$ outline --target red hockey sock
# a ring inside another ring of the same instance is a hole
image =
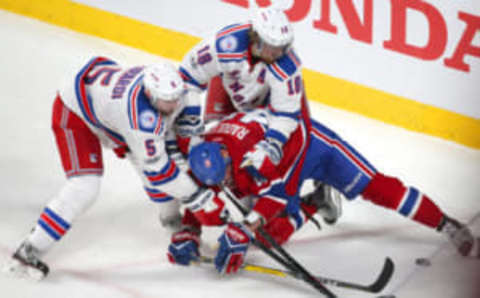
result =
[[[427,196],[421,193],[415,187],[407,187],[397,178],[386,176],[380,173],[377,173],[362,193],[362,195],[366,200],[370,200],[375,204],[394,210],[403,215],[435,229],[439,224],[444,214],[436,204]]]

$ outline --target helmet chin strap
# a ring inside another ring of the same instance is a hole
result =
[[[264,46],[264,45],[263,41],[259,40],[258,40],[254,42],[252,46],[252,54],[257,57],[261,57],[261,52]]]

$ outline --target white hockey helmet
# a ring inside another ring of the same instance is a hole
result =
[[[272,46],[279,47],[283,47],[292,43],[294,37],[293,28],[286,15],[282,10],[271,8],[261,8],[254,10],[251,20],[252,28],[264,42]]]
[[[158,100],[169,101],[174,101],[180,98],[185,90],[184,82],[174,65],[168,62],[161,62],[147,66],[144,70],[143,85],[145,89],[145,92],[151,103],[154,107]]]

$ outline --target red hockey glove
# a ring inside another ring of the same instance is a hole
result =
[[[282,245],[289,240],[291,236],[297,229],[296,223],[291,217],[287,216],[282,216],[284,217],[279,217],[275,218],[264,226],[264,231],[270,235],[278,244]],[[256,235],[257,240],[261,242],[268,247],[272,246],[263,238],[260,233],[257,232]]]
[[[126,155],[129,151],[129,148],[126,146],[122,146],[114,148],[113,149],[113,150],[117,157],[122,159],[126,157]]]
[[[316,206],[309,205],[301,203],[301,211],[294,215],[292,214],[279,216],[274,218],[264,226],[264,230],[274,238],[277,243],[281,245],[287,242],[294,233],[302,227],[317,210]],[[259,234],[261,233],[256,233],[256,238],[268,247],[271,245]]]
[[[217,196],[215,192],[209,189],[204,188],[200,188],[197,192],[192,195],[188,200],[183,203],[194,215],[202,225],[211,226],[217,226],[225,224],[229,217],[229,213],[227,209],[223,200]]]

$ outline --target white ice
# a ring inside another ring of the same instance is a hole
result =
[[[168,232],[159,226],[156,205],[148,200],[137,177],[128,162],[119,160],[105,150],[106,172],[98,201],[73,227],[45,258],[52,271],[46,280],[36,283],[0,276],[0,297],[17,298],[129,297],[134,298],[161,297],[216,298],[277,297],[320,297],[311,287],[297,280],[243,272],[233,277],[219,277],[211,267],[182,267],[170,265],[165,256],[169,238]],[[6,12],[0,11],[0,39],[2,43],[0,59],[1,98],[0,121],[2,142],[0,160],[0,260],[2,264],[34,224],[47,201],[55,194],[65,180],[50,127],[51,108],[56,90],[65,73],[94,55],[103,55],[126,64],[149,63],[162,58],[97,38],[77,33]],[[344,215],[336,226],[324,226],[322,232],[310,224],[303,228],[285,248],[311,271],[321,275],[368,284],[374,280],[386,256],[391,256],[396,266],[394,277],[381,295],[393,294],[398,298],[440,297],[445,298],[480,298],[480,261],[458,257],[454,249],[442,236],[395,213],[358,199],[352,202],[344,202]],[[409,131],[319,104],[311,103],[314,117],[339,133],[384,173],[399,177],[406,183],[417,187],[432,197],[448,214],[469,223],[475,234],[480,235],[480,151],[467,148],[451,142]],[[248,256],[249,262],[272,266],[278,266],[258,250],[250,249]],[[340,297],[376,297],[380,295],[330,287]],[[206,247],[214,245],[219,229],[205,230]],[[431,266],[422,268],[414,263],[417,258],[430,258]]]

